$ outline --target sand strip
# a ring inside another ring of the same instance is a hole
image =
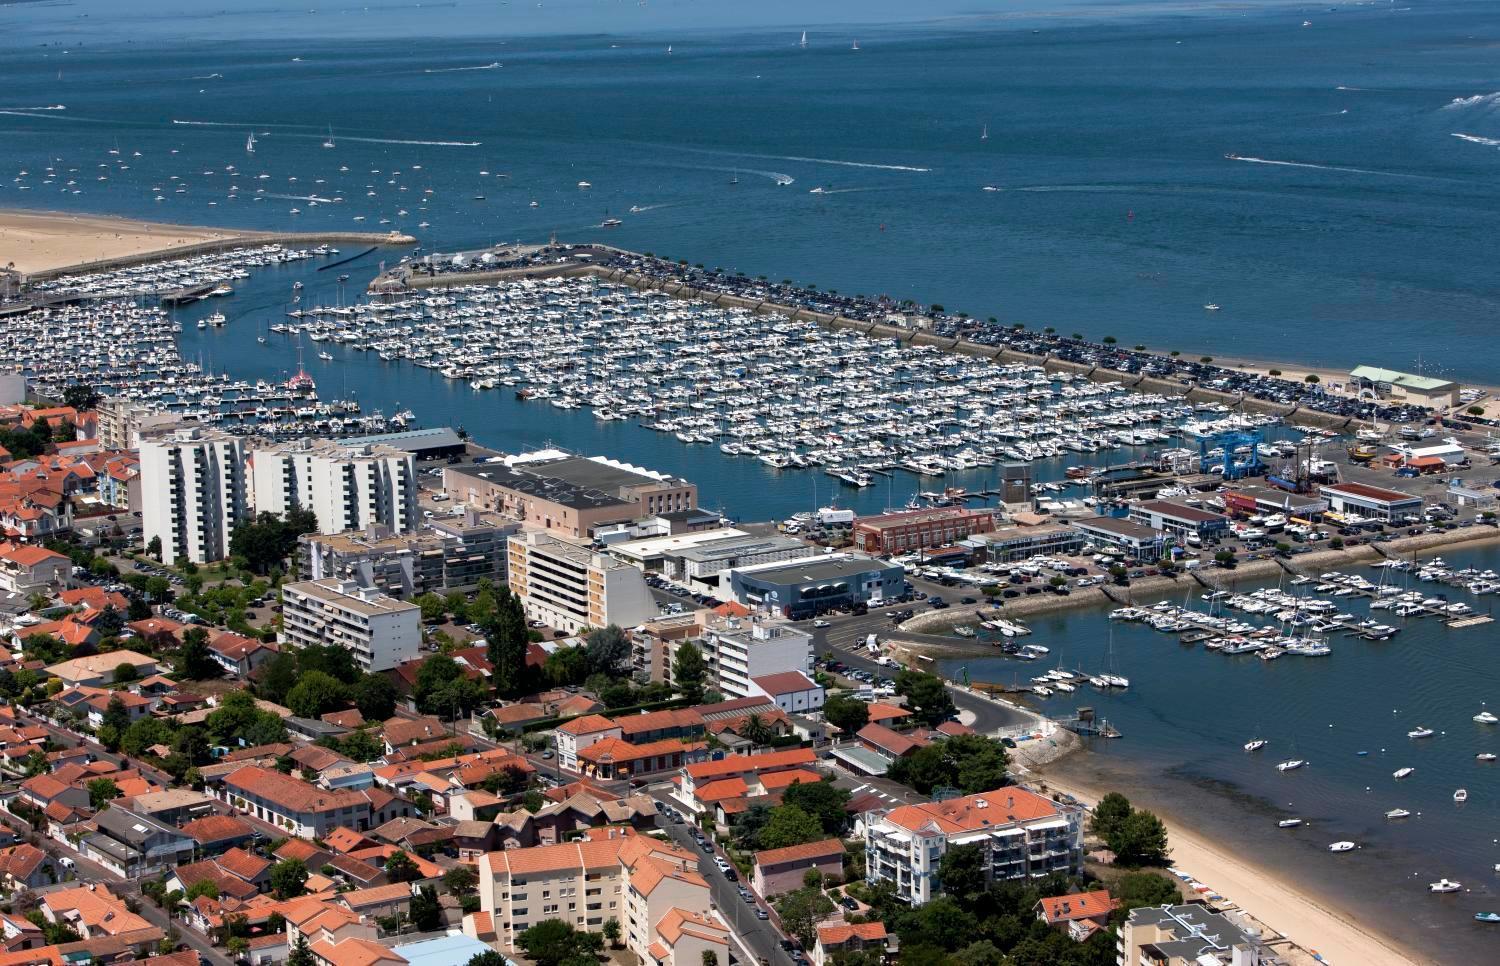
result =
[[[168,251],[175,248],[252,236],[257,233],[232,230],[156,224],[120,218],[41,212],[0,211],[0,267],[8,267],[25,274],[116,258]]]
[[[1274,871],[1263,868],[1200,836],[1179,822],[1162,816],[1168,828],[1173,865],[1207,886],[1255,919],[1307,949],[1322,955],[1322,962],[1340,966],[1411,966],[1432,961],[1418,958],[1393,941],[1383,937],[1279,878]],[[1092,806],[1104,792],[1083,786],[1071,777],[1060,780],[1045,774],[1040,777],[1049,790],[1066,792]]]

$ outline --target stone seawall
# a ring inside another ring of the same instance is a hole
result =
[[[70,275],[101,273],[153,262],[157,262],[268,244],[280,244],[298,247],[322,244],[359,244],[383,246],[402,246],[416,244],[417,238],[390,233],[324,232],[320,233],[249,233],[218,239],[39,271],[25,276],[24,283],[33,283]]]

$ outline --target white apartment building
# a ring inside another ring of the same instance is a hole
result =
[[[763,695],[752,679],[790,671],[799,671],[810,678],[813,672],[814,649],[812,635],[785,622],[758,618],[728,618],[712,622],[703,633],[704,656],[716,681],[715,686],[727,699]]]
[[[297,646],[336,644],[350,650],[361,668],[368,672],[382,672],[418,657],[420,642],[420,609],[417,605],[392,598],[372,588],[364,588],[353,582],[329,578],[288,584],[282,587],[283,625],[280,641]]]
[[[883,880],[893,885],[898,895],[914,906],[930,901],[941,890],[937,884],[940,861],[950,846],[980,845],[982,849],[986,879],[991,882],[1026,879],[1055,872],[1075,874],[1082,868],[1082,810],[1075,806],[1065,806],[1018,787],[1008,787],[943,801],[897,807],[885,813],[871,812],[864,815],[868,882],[873,885]]]
[[[281,515],[296,506],[314,511],[321,534],[334,534],[377,524],[398,535],[419,528],[415,455],[386,445],[348,446],[325,440],[302,441],[255,449],[250,455],[253,502],[258,512],[267,511]]]
[[[1251,925],[1232,913],[1218,913],[1204,906],[1190,905],[1143,907],[1131,910],[1117,941],[1117,962],[1123,966],[1259,966],[1263,959],[1261,935]]]
[[[628,629],[658,616],[659,610],[641,571],[613,557],[596,552],[584,542],[561,537],[542,529],[528,529],[509,537],[509,586],[522,600],[527,616],[569,633],[615,625]]]
[[[162,561],[170,563],[182,558],[200,564],[227,558],[231,531],[248,516],[243,440],[218,431],[188,427],[141,440],[140,453],[143,537],[148,545],[153,538],[160,539]]]

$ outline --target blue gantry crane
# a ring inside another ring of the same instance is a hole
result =
[[[1222,466],[1222,476],[1225,481],[1264,474],[1266,468],[1260,457],[1259,446],[1264,437],[1258,430],[1231,430],[1200,438],[1200,472],[1210,472],[1213,466]]]

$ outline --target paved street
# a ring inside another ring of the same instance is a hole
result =
[[[729,882],[713,861],[715,854],[703,854],[691,836],[691,826],[672,822],[663,816],[658,818],[659,824],[676,844],[701,856],[698,869],[710,886],[712,902],[728,925],[757,958],[764,957],[767,962],[779,966],[791,966],[792,960],[780,946],[781,935],[769,921],[757,919],[755,915],[756,906],[743,900],[738,893],[738,884]],[[656,799],[680,807],[668,797],[668,787],[659,785],[647,789]]]

